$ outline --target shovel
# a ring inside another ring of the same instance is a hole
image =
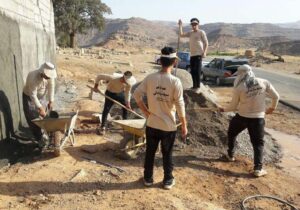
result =
[[[119,102],[106,95],[100,90],[99,89],[95,90],[94,87],[93,87],[89,85],[86,86],[96,92],[100,93],[102,95],[106,98],[112,101],[120,106],[125,109],[129,111],[135,115],[142,119],[145,119],[143,116],[137,113],[131,109],[128,108]]]

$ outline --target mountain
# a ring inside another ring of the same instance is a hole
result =
[[[273,43],[269,48],[269,50],[273,52],[278,54],[295,55],[300,55],[300,41],[287,41],[289,42],[285,42]]]
[[[107,19],[105,30],[101,32],[95,29],[91,29],[85,34],[78,35],[78,44],[82,47],[87,47],[95,45],[105,46],[111,48],[130,46],[142,48],[147,47],[155,48],[159,49],[166,45],[177,46],[178,26],[176,22],[158,21],[151,21],[140,18],[131,18],[127,19]],[[242,24],[220,23],[211,23],[199,26],[206,32],[210,46],[210,50],[221,50],[243,48],[251,48],[268,49],[272,44],[279,43],[285,43],[289,42],[294,43],[295,40],[300,40],[300,29],[294,28],[284,28],[278,25],[265,23]],[[188,39],[181,39],[181,48],[188,48]],[[184,25],[184,31],[188,31],[191,30],[190,25]]]
[[[284,28],[289,28],[300,29],[300,19],[299,21],[287,23],[275,24],[277,25]]]
[[[82,47],[86,47],[94,45],[98,45],[121,46],[125,44],[130,46],[143,47],[161,47],[171,42],[176,42],[177,36],[176,28],[171,26],[170,24],[154,21],[150,21],[140,18],[132,18],[128,19],[114,19],[106,21],[106,26],[104,31],[100,32],[96,29],[92,29],[86,34],[82,34],[78,36],[78,44]]]

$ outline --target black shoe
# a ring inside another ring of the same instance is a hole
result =
[[[163,181],[163,188],[169,190],[175,185],[175,179],[173,178],[171,179],[169,179],[165,181]]]
[[[153,178],[144,178],[143,181],[144,181],[144,185],[147,187],[148,187],[152,186],[154,182]]]

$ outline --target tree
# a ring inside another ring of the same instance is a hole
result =
[[[111,14],[111,10],[106,4],[101,2],[101,0],[53,0],[54,11],[55,17],[55,23],[56,31],[60,33],[63,32],[68,34],[70,39],[70,47],[74,48],[76,45],[76,33],[85,33],[89,28],[95,27],[101,30],[103,29],[105,24],[105,20],[103,16],[105,14]]]

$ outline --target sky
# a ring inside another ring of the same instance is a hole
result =
[[[295,22],[300,20],[300,0],[102,0],[102,2],[108,5],[112,10],[113,15],[106,15],[107,18],[120,18],[124,19],[132,17],[139,17],[150,20],[178,21],[181,18],[184,23],[188,23],[192,17],[197,17],[202,24],[218,22],[233,23],[282,23]]]

